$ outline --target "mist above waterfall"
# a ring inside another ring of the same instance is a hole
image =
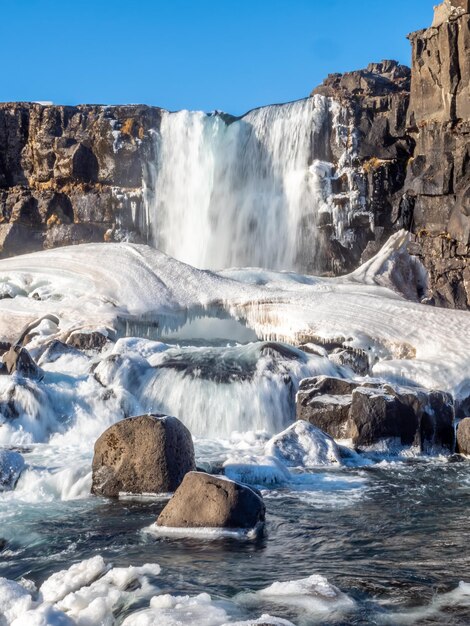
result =
[[[338,103],[321,95],[295,102],[256,109],[237,119],[219,113],[208,115],[201,112],[182,111],[174,113],[164,112],[159,132],[155,134],[157,161],[149,164],[146,176],[146,231],[152,244],[173,257],[197,267],[213,269],[253,266],[275,269],[313,270],[322,251],[317,227],[320,215],[327,212],[332,218],[337,239],[344,238],[350,210],[359,201],[348,176],[353,144],[346,114]],[[341,209],[335,201],[334,181],[341,178],[343,183]],[[331,137],[338,153],[331,154]]]

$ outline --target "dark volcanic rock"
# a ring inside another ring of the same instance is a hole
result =
[[[321,376],[302,381],[296,398],[297,412],[297,419],[308,421],[336,439],[352,439],[354,444],[360,448],[373,446],[382,442],[407,446],[417,446],[425,454],[441,447],[453,452],[455,439],[454,432],[454,408],[451,396],[443,392],[410,387],[398,387],[374,381],[351,381]]]
[[[98,331],[75,331],[67,338],[66,343],[67,345],[80,350],[102,350],[108,341],[108,337],[104,334]]]
[[[93,471],[92,494],[116,498],[121,492],[137,494],[148,493],[163,493],[175,491],[187,472],[195,469],[194,449],[190,432],[180,421],[173,417],[158,415],[147,415],[122,420],[106,430],[96,442],[92,467]]]
[[[322,227],[325,231],[324,255],[332,257],[332,265],[330,269],[336,273],[349,270],[374,254],[380,246],[396,228],[394,207],[398,204],[406,176],[406,167],[413,150],[413,141],[407,133],[406,124],[409,101],[410,69],[393,61],[369,64],[366,69],[348,73],[331,75],[311,93],[331,97],[341,102],[348,112],[346,122],[352,129],[356,155],[353,189],[365,201],[350,212],[349,223],[346,224],[352,244],[345,248],[339,241],[335,241],[332,231],[327,225]],[[332,145],[331,150],[334,155],[335,149]],[[332,142],[337,141],[333,135]]]
[[[21,454],[17,452],[8,450],[0,450],[0,492],[14,489],[19,478],[25,466],[25,462]]]
[[[457,452],[460,452],[461,454],[470,455],[470,418],[466,418],[461,420],[457,428]]]
[[[182,483],[161,513],[157,520],[157,525],[178,528],[233,528],[250,529],[254,527],[265,519],[265,507],[261,496],[249,487],[224,478],[198,472],[189,472],[184,478]]]
[[[92,106],[45,106],[33,103],[0,103],[0,256],[9,256],[45,248],[89,242],[119,239],[121,231],[128,232],[131,239],[140,240],[139,223],[142,206],[142,175],[147,162],[154,157],[154,144],[150,131],[159,128],[161,112],[158,108],[134,105],[114,107]]]
[[[417,144],[407,172],[405,194],[413,200],[414,208],[411,229],[415,235],[416,251],[430,274],[430,298],[437,305],[465,309],[470,306],[469,258],[470,230],[470,12],[467,0],[449,0],[436,7],[435,19],[432,27],[410,35],[413,53],[411,96],[408,118],[409,133]]]

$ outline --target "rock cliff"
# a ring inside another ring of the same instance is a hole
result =
[[[436,8],[433,26],[409,35],[412,47],[412,69],[389,60],[369,65],[364,71],[330,75],[313,93],[331,97],[343,104],[349,120],[353,178],[334,181],[333,198],[340,214],[346,191],[356,190],[360,203],[348,218],[348,248],[335,239],[331,213],[323,212],[317,225],[325,254],[325,271],[346,272],[371,257],[394,231],[404,227],[413,233],[412,251],[421,259],[429,274],[428,302],[443,306],[470,309],[470,0],[446,0]],[[47,106],[31,103],[0,104],[0,257],[34,250],[88,241],[145,240],[145,171],[158,161],[158,144],[154,140],[162,118],[161,108],[141,106]],[[324,136],[325,154],[336,155],[336,139],[330,131]]]
[[[470,72],[470,0],[447,0],[436,8],[432,27],[409,35],[412,46],[412,75],[410,104],[407,118],[408,134],[417,142],[408,170],[404,188],[406,201],[412,209],[411,228],[416,240],[416,251],[421,257],[430,274],[432,298],[439,305],[466,308],[470,306]]]
[[[367,259],[395,229],[404,227],[413,233],[412,251],[419,257],[429,272],[428,301],[441,306],[466,309],[470,307],[470,0],[447,0],[435,8],[434,22],[430,28],[409,35],[412,47],[412,71],[391,61],[370,65],[367,69],[342,75],[331,75],[314,91],[340,100],[346,105],[354,119],[358,180],[364,191],[367,212],[373,217],[370,229],[365,225],[367,244],[363,249],[362,261]],[[361,250],[361,237],[358,232],[356,249]]]
[[[118,239],[124,231],[132,231],[136,238],[142,209],[142,173],[146,164],[154,158],[150,131],[159,127],[160,109],[142,106],[105,107],[101,106],[47,106],[31,103],[9,103],[0,105],[0,247],[2,256],[75,243]]]

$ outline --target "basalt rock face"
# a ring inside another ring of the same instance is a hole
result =
[[[342,75],[331,75],[314,92],[333,97],[345,104],[353,120],[351,141],[355,143],[356,187],[364,198],[364,217],[362,230],[355,224],[351,224],[354,238],[354,261],[362,254],[361,261],[367,260],[394,230],[404,227],[413,234],[412,252],[422,261],[429,274],[428,301],[440,306],[465,309],[470,307],[470,14],[469,0],[447,0],[436,7],[433,26],[409,35],[413,50],[411,71],[390,60],[370,65],[367,69]]]
[[[433,27],[409,35],[413,51],[413,64],[410,105],[408,115],[409,134],[414,138],[416,145],[405,183],[405,192],[408,203],[413,207],[411,228],[415,235],[416,253],[420,256],[430,275],[431,297],[437,305],[466,309],[470,306],[470,73],[470,10],[468,0],[447,0],[436,8]]]
[[[47,106],[31,103],[6,103],[0,106],[0,256],[9,256],[40,249],[91,241],[118,240],[129,236],[138,240],[143,198],[142,183],[144,167],[154,159],[151,130],[158,129],[160,121],[160,109],[142,106],[105,107],[101,106]]]
[[[408,162],[413,152],[414,142],[407,132],[407,114],[409,105],[411,72],[409,68],[393,61],[370,64],[366,69],[344,74],[332,74],[311,93],[331,97],[340,102],[348,112],[351,135],[349,139],[352,145],[354,177],[354,185],[357,195],[362,198],[362,210],[355,213],[347,225],[351,232],[353,244],[350,254],[351,264],[356,266],[373,255],[397,227],[402,227],[407,218],[397,214],[397,210],[403,190]]]

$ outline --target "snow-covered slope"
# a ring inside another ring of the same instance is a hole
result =
[[[338,278],[321,278],[253,269],[229,270],[219,273],[197,270],[146,246],[127,244],[90,244],[41,252],[0,261],[0,294],[7,296],[0,300],[0,335],[12,339],[25,323],[45,313],[55,313],[60,319],[59,335],[70,328],[111,326],[124,332],[123,320],[152,322],[175,329],[196,316],[226,316],[244,321],[261,338],[296,343],[311,340],[341,338],[342,343],[369,351],[375,374],[403,382],[413,380],[426,387],[438,387],[464,397],[470,390],[468,375],[470,356],[470,315],[466,312],[438,309],[405,299],[415,291],[413,285],[423,279],[416,265],[405,253],[406,235],[398,232],[377,256],[351,275]]]

